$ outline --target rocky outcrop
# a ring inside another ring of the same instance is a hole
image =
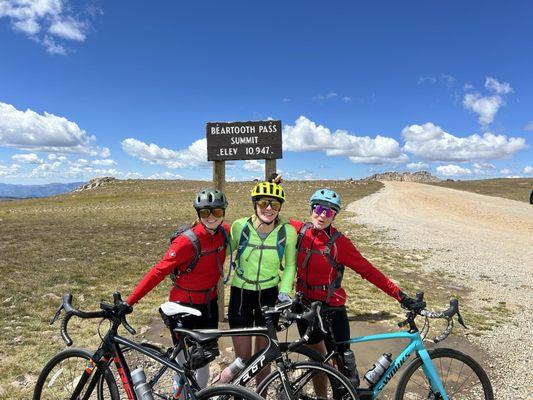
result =
[[[95,178],[91,180],[85,184],[73,190],[72,192],[79,192],[87,190],[91,190],[101,186],[106,183],[111,182],[116,180],[116,178],[114,177],[102,177],[100,178]]]
[[[419,171],[414,173],[408,172],[401,173],[395,172],[387,172],[379,174],[375,174],[369,177],[363,179],[363,181],[400,181],[419,182],[423,183],[434,182],[440,182],[440,179],[434,176],[426,171]]]

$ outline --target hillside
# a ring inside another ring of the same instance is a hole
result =
[[[496,179],[474,180],[449,181],[445,181],[431,184],[443,187],[454,189],[467,191],[490,196],[501,197],[517,201],[528,202],[530,201],[530,194],[533,189],[533,178],[500,178]]]
[[[0,198],[27,198],[48,197],[69,192],[83,183],[84,182],[74,182],[70,183],[55,183],[40,185],[28,185],[8,184],[0,183]]]
[[[392,172],[378,173],[363,179],[363,181],[403,181],[425,183],[434,182],[438,182],[441,180],[426,171],[420,171],[412,173],[410,172],[403,172],[403,173],[391,171]]]

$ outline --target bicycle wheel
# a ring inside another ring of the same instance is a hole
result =
[[[36,385],[33,396],[33,400],[63,399],[71,397],[90,363],[92,353],[82,349],[67,349],[54,356],[45,366],[39,376]],[[112,373],[107,367],[103,368],[95,367],[92,372],[78,397],[81,398],[87,395],[86,391],[94,379],[99,379],[103,376],[101,390],[95,390],[94,386],[88,399],[107,400],[107,399],[116,400],[120,399],[117,385]]]
[[[219,399],[230,400],[234,399],[251,400],[265,400],[260,396],[251,390],[241,386],[231,385],[219,385],[215,386],[209,387],[195,393],[196,399],[199,400]]]
[[[490,381],[487,375],[480,365],[471,357],[459,351],[445,348],[439,348],[428,351],[449,399],[458,400],[476,400],[480,399],[493,400],[494,398]],[[418,357],[407,366],[397,387],[396,396],[396,400],[407,399],[411,400],[420,399],[441,399],[440,394],[433,392],[430,387],[428,379],[422,369],[422,360]]]
[[[290,351],[288,349],[289,345],[293,342],[280,342],[279,346],[282,353],[287,353],[289,359],[296,362],[305,361],[313,361],[323,363],[325,359],[325,357],[316,351],[305,345],[300,346]]]
[[[326,364],[311,361],[309,362],[298,362],[288,366],[287,371],[287,380],[290,386],[293,396],[298,399],[304,399],[309,400],[318,399],[322,400],[326,399],[339,400],[358,399],[357,393],[349,381],[338,371]],[[257,389],[257,393],[266,399],[275,400],[283,400],[288,398],[282,383],[284,379],[279,371],[274,371],[265,378],[260,384]]]

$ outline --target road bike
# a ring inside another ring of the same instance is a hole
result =
[[[72,294],[65,294],[52,322],[57,321],[63,309],[66,313],[61,322],[61,335],[68,347],[73,344],[67,330],[69,321],[73,315],[83,319],[102,319],[102,322],[109,321],[109,330],[101,338],[101,344],[95,352],[73,348],[62,351],[53,357],[45,366],[38,378],[32,400],[47,399],[104,399],[119,400],[122,394],[131,400],[153,399],[149,385],[142,379],[135,384],[132,375],[139,376],[138,369],[132,372],[129,367],[138,367],[127,362],[124,353],[127,348],[129,352],[137,352],[170,370],[175,374],[174,384],[162,398],[167,399],[180,398],[190,400],[227,399],[261,400],[260,396],[247,388],[231,385],[218,385],[200,390],[192,371],[204,362],[209,362],[211,355],[205,355],[203,360],[198,357],[194,358],[196,365],[190,365],[191,361],[181,364],[175,359],[164,357],[158,352],[148,347],[120,336],[117,332],[121,325],[132,335],[136,332],[128,323],[125,316],[132,311],[131,307],[123,302],[119,293],[114,292],[114,305],[103,301],[100,304],[100,310],[87,312],[72,307]],[[122,392],[120,392],[115,378],[111,370],[111,363],[116,366],[122,385]]]
[[[397,386],[394,398],[398,400],[405,399],[462,400],[495,399],[489,378],[479,363],[470,356],[455,349],[441,348],[425,349],[424,340],[429,328],[428,319],[442,318],[448,322],[443,332],[432,341],[437,344],[447,338],[453,328],[455,315],[460,324],[466,328],[459,311],[458,299],[451,299],[449,308],[443,311],[430,311],[425,308],[424,293],[419,291],[416,296],[415,306],[406,313],[406,319],[398,324],[400,328],[408,325],[408,331],[378,334],[352,338],[344,342],[335,342],[330,316],[334,307],[322,306],[323,324],[326,332],[324,340],[329,353],[325,356],[307,351],[305,355],[315,360],[327,363],[331,361],[346,375],[350,375],[343,356],[336,350],[338,345],[354,344],[395,339],[407,339],[408,343],[400,353],[393,359],[388,355],[389,360],[385,365],[390,363],[373,382],[367,381],[368,387],[357,387],[356,390],[361,400],[375,399],[410,357],[415,355],[406,366]],[[425,317],[424,326],[420,332],[415,321],[417,316]]]
[[[292,302],[279,304],[273,307],[263,307],[262,312],[266,322],[266,327],[243,328],[219,330],[220,329],[189,330],[182,327],[181,318],[186,315],[200,315],[198,310],[173,302],[166,302],[161,307],[160,311],[166,324],[171,328],[174,342],[173,346],[167,349],[157,349],[161,356],[168,359],[174,359],[180,354],[186,355],[196,352],[191,350],[215,342],[222,337],[245,336],[260,336],[266,338],[268,342],[267,347],[246,360],[244,368],[233,377],[230,384],[239,386],[253,385],[254,379],[265,366],[273,363],[276,369],[254,388],[255,392],[265,399],[285,399],[289,400],[304,399],[308,400],[319,399],[332,399],[339,400],[358,399],[357,394],[347,378],[331,366],[316,361],[294,362],[289,356],[290,352],[306,343],[316,320],[320,320],[320,302],[312,304],[306,312],[299,314],[289,312]],[[280,314],[289,320],[303,319],[310,323],[309,332],[297,341],[284,343],[282,349],[277,337],[275,321]],[[156,394],[164,392],[163,388],[169,384],[170,379],[165,365],[157,369],[150,367],[151,361],[146,359],[145,368],[152,372],[149,381]],[[312,381],[318,375],[323,376],[326,382],[325,394],[321,397],[316,395]],[[152,344],[144,344],[149,347],[154,348]],[[301,353],[306,354],[306,350],[302,348]]]

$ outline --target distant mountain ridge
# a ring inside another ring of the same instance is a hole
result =
[[[70,183],[53,183],[41,185],[28,185],[6,184],[0,183],[0,197],[9,198],[26,198],[47,197],[70,192],[84,183],[85,182],[72,182]]]
[[[378,173],[363,179],[363,181],[398,181],[421,182],[440,182],[441,180],[430,173],[426,171],[420,171],[412,173],[408,172],[401,173],[390,171],[392,172]]]

